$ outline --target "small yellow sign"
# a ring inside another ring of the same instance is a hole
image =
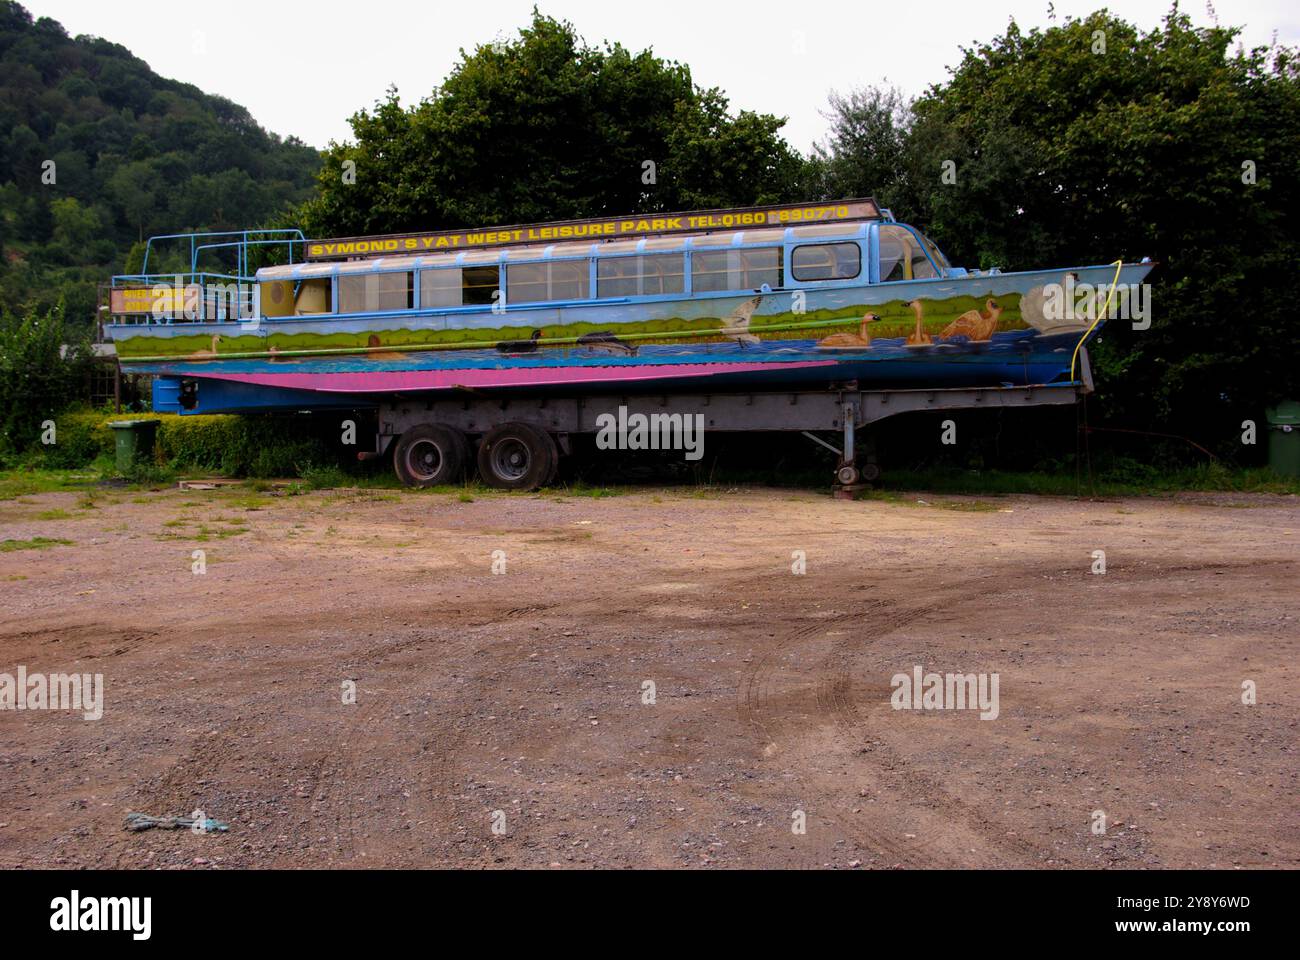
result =
[[[114,288],[110,292],[110,312],[115,315],[130,315],[145,314],[160,317],[174,317],[184,314],[187,302],[197,304],[201,297],[201,290],[197,285],[179,286],[160,284],[155,286]]]

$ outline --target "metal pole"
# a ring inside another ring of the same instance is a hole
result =
[[[846,401],[844,405],[844,450],[843,455],[846,465],[853,465],[855,458],[855,418],[856,410],[853,401]]]

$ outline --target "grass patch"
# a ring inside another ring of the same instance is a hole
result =
[[[0,500],[14,500],[29,495],[50,492],[61,492],[82,489],[99,479],[99,474],[85,471],[55,470],[14,469],[0,472]]]
[[[563,489],[562,494],[566,496],[600,499],[621,496],[625,491],[621,489],[607,486],[592,486],[579,481],[574,484]]]
[[[48,549],[57,546],[68,546],[73,545],[73,541],[65,539],[53,539],[38,536],[27,540],[6,539],[0,543],[0,552],[11,552],[23,550],[29,550]]]
[[[202,542],[206,542],[212,539],[224,539],[241,535],[250,531],[248,527],[217,528],[201,525],[194,539]]]
[[[56,520],[70,519],[73,515],[67,511],[57,508],[40,512],[36,514],[37,519],[49,521]]]
[[[262,510],[271,505],[273,501],[270,498],[257,496],[242,496],[234,498],[230,502],[230,507],[252,512]]]
[[[738,492],[739,487],[721,487],[713,485],[700,485],[689,492],[688,496],[697,499],[704,499],[709,500],[720,499],[729,494]]]
[[[333,466],[309,466],[301,470],[301,476],[307,487],[312,490],[333,489],[357,486],[356,479],[343,472],[340,468]]]

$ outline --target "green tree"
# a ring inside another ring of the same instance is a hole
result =
[[[91,246],[102,227],[94,209],[85,207],[74,197],[66,197],[53,200],[50,206],[54,224],[54,241],[62,247],[66,257],[73,258]]]
[[[890,87],[856,89],[845,95],[832,92],[826,116],[830,123],[830,132],[825,142],[814,147],[810,170],[814,192],[823,199],[874,196],[886,207],[914,206],[914,188],[909,179],[909,148],[913,117],[910,103],[897,88]]]
[[[967,50],[947,83],[936,85],[901,113],[881,94],[844,100],[821,165],[833,183],[867,189],[870,184],[846,179],[844,169],[872,169],[876,155],[898,164],[900,180],[878,171],[897,216],[923,226],[959,264],[1021,270],[1151,257],[1155,260],[1152,327],[1138,332],[1125,322],[1111,322],[1093,353],[1101,379],[1099,411],[1132,427],[1189,435],[1230,455],[1240,453],[1240,423],[1261,418],[1264,405],[1298,393],[1293,305],[1300,295],[1295,265],[1300,246],[1285,214],[1300,207],[1300,78],[1295,51],[1280,47],[1233,53],[1237,30],[1219,27],[1199,29],[1175,9],[1156,30],[1144,31],[1105,12],[1026,34],[1013,23],[1003,35]],[[955,163],[956,183],[945,183],[940,176],[946,161]]]
[[[307,231],[316,236],[438,229],[482,223],[508,223],[794,199],[803,163],[779,134],[783,119],[745,111],[733,116],[721,92],[696,88],[687,67],[614,44],[597,49],[584,43],[571,25],[534,12],[533,20],[513,41],[481,46],[466,54],[432,96],[403,109],[393,89],[375,108],[352,116],[353,141],[330,146],[318,182],[318,194],[299,211]]]
[[[39,443],[43,422],[56,416],[79,398],[89,372],[90,352],[84,337],[78,342],[66,329],[60,307],[43,313],[16,314],[6,309],[0,310],[0,454],[14,454]]]

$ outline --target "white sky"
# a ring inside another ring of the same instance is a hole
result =
[[[689,64],[697,85],[723,88],[735,109],[747,108],[789,117],[784,133],[793,146],[805,152],[825,134],[824,110],[828,91],[889,81],[911,96],[947,76],[946,68],[959,62],[959,48],[1001,33],[1012,15],[1023,28],[1048,25],[1046,0],[936,0],[882,3],[867,0],[470,0],[317,0],[309,3],[284,0],[20,0],[35,16],[53,16],[73,35],[95,34],[126,46],[161,75],[188,82],[247,107],[263,127],[320,146],[350,137],[347,116],[379,99],[394,82],[405,104],[422,99],[445,77],[464,49],[513,35],[529,21],[534,2],[544,14],[571,21],[587,42],[617,41],[636,52],[650,46],[658,56]],[[1275,29],[1282,44],[1300,44],[1300,5],[1290,0],[1216,0],[1219,22],[1243,27],[1246,46],[1269,44]],[[1056,0],[1057,17],[1084,15],[1102,6],[1146,29],[1158,25],[1172,0]],[[1181,4],[1198,25],[1210,23],[1204,2]]]

